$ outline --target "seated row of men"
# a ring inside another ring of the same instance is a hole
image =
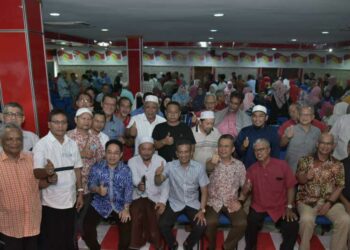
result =
[[[99,154],[96,146],[99,142],[88,144],[91,137],[88,133],[85,139],[74,142],[74,133],[80,135],[83,129],[70,131],[70,137],[66,135],[67,125],[67,117],[63,111],[52,110],[49,117],[49,133],[38,142],[33,151],[33,157],[29,154],[22,152],[23,142],[23,132],[17,125],[9,123],[4,126],[1,138],[3,150],[0,155],[0,234],[0,239],[5,245],[5,249],[37,249],[38,234],[40,249],[74,249],[75,221],[76,210],[80,211],[78,221],[79,232],[90,249],[100,249],[96,228],[102,218],[115,217],[119,225],[119,249],[140,249],[147,241],[153,243],[156,249],[163,249],[162,238],[170,249],[177,249],[178,245],[172,233],[172,229],[179,214],[185,213],[190,219],[192,226],[191,232],[184,242],[184,249],[192,249],[205,233],[209,241],[209,249],[216,249],[216,234],[219,213],[224,213],[230,218],[232,226],[223,246],[224,249],[235,249],[239,240],[245,235],[246,249],[257,249],[257,236],[266,215],[269,215],[280,229],[283,237],[281,249],[293,249],[299,232],[301,238],[300,249],[309,249],[316,215],[325,215],[332,221],[334,228],[330,249],[347,249],[347,240],[350,227],[349,206],[349,183],[345,184],[345,179],[349,166],[349,159],[344,160],[345,166],[331,156],[335,143],[333,136],[328,133],[321,134],[316,145],[317,149],[315,154],[301,157],[297,165],[296,176],[286,162],[271,156],[271,146],[269,141],[263,138],[257,138],[252,145],[252,151],[256,160],[247,170],[242,162],[232,156],[236,150],[234,136],[226,134],[219,136],[217,149],[204,164],[192,159],[193,153],[193,143],[184,137],[176,142],[175,149],[177,159],[167,162],[155,152],[158,143],[148,136],[141,137],[138,141],[138,154],[130,159],[126,165],[123,161],[124,144],[118,140],[111,140],[106,143],[104,156],[95,162],[86,176],[83,160],[90,159]],[[83,115],[92,113],[85,110],[77,113],[76,121],[79,128],[88,127]],[[80,143],[90,146],[80,151]],[[39,187],[42,189],[40,198]]]

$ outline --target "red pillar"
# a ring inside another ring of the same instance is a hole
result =
[[[45,50],[42,19],[41,14],[41,5],[39,0],[1,0],[0,5],[2,12],[0,19],[0,84],[3,104],[10,102],[18,102],[23,106],[26,118],[24,128],[44,135],[47,131],[47,117],[49,110],[49,97],[45,55]]]
[[[141,85],[143,78],[142,79],[143,72],[142,68],[143,50],[143,38],[140,36],[133,36],[127,38],[127,42],[128,64],[128,72],[129,88],[135,95],[135,93],[140,91],[141,89]]]

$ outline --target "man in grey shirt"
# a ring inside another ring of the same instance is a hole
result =
[[[205,209],[207,201],[209,180],[205,168],[201,163],[191,160],[191,142],[185,139],[177,141],[176,152],[178,159],[168,163],[164,168],[163,164],[156,170],[155,181],[156,185],[160,185],[168,177],[170,186],[168,202],[165,211],[161,216],[159,222],[160,229],[168,246],[172,250],[178,249],[178,245],[172,233],[172,229],[178,216],[183,213],[187,215],[192,224],[192,228],[191,232],[183,244],[183,249],[188,250],[193,248],[196,243],[198,243],[206,228]],[[199,187],[201,191],[201,199],[199,202]]]
[[[280,145],[283,147],[287,146],[286,160],[295,174],[297,168],[298,162],[301,157],[309,155],[315,152],[316,148],[316,144],[321,133],[319,129],[311,124],[311,123],[314,118],[314,110],[312,106],[306,105],[299,105],[298,108],[299,117],[298,119],[299,123],[297,125],[293,125],[287,128],[281,139]]]

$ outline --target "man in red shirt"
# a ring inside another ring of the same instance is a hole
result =
[[[252,250],[257,248],[257,236],[263,224],[265,216],[269,215],[280,230],[282,234],[283,241],[280,247],[281,250],[293,250],[297,238],[299,225],[297,216],[294,211],[294,187],[297,182],[290,168],[285,161],[270,157],[271,148],[269,142],[265,139],[258,139],[254,144],[254,151],[257,162],[250,166],[247,171],[247,177],[246,182],[243,188],[243,193],[246,195],[250,190],[252,195],[252,201],[247,220],[247,227],[245,236],[246,244],[246,250]]]

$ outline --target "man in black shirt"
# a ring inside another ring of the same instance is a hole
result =
[[[176,149],[175,145],[178,140],[186,138],[187,140],[191,141],[192,145],[192,155],[194,151],[194,146],[196,142],[192,132],[191,128],[185,124],[179,121],[180,116],[181,112],[180,104],[172,101],[168,103],[165,113],[166,114],[167,122],[161,123],[156,126],[153,131],[152,136],[155,142],[155,147],[158,151],[158,154],[164,158],[168,162],[177,159],[176,154]]]

